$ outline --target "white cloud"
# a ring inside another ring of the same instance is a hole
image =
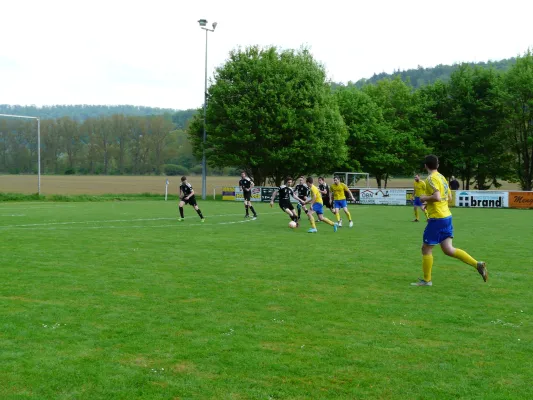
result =
[[[457,1],[438,2],[415,0],[350,1],[314,2],[298,0],[268,1],[209,0],[190,2],[159,0],[146,1],[98,0],[60,1],[19,0],[2,5],[3,22],[0,26],[0,37],[4,38],[0,52],[0,103],[19,104],[131,104],[185,109],[201,106],[203,99],[205,33],[198,28],[197,19],[204,18],[219,22],[216,31],[209,34],[208,65],[209,77],[215,67],[224,63],[231,48],[256,44],[298,49],[303,44],[309,46],[316,59],[324,63],[331,79],[338,81],[354,81],[380,72],[458,62],[495,60],[515,56],[533,45],[529,20],[533,7],[533,3],[525,0]]]

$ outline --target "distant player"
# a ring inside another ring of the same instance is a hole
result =
[[[253,218],[257,218],[257,214],[254,209],[251,203],[251,190],[254,186],[254,182],[248,177],[244,171],[241,174],[241,180],[239,181],[239,185],[243,192],[245,212],[245,218],[249,218],[249,208],[253,214]]]
[[[309,220],[311,224],[311,227],[308,231],[308,233],[316,233],[317,231],[315,220],[313,214],[316,212],[319,220],[331,226],[333,226],[334,232],[337,232],[338,227],[338,223],[334,223],[328,219],[323,216],[323,208],[322,195],[317,187],[313,183],[313,177],[307,177],[306,182],[310,190],[310,199],[305,202],[311,204],[311,208],[307,213]]]
[[[179,188],[180,192],[180,198],[179,207],[180,217],[177,221],[184,221],[184,211],[183,207],[187,204],[192,206],[196,211],[201,219],[201,222],[205,222],[205,220],[200,209],[198,207],[195,196],[195,193],[191,185],[187,182],[187,178],[183,175],[181,178],[181,184]]]
[[[319,185],[318,188],[322,196],[322,199],[324,207],[328,208],[333,214],[335,214],[333,206],[331,199],[330,187],[329,186],[325,181],[324,177],[319,177],[318,180]]]
[[[294,193],[291,187],[293,183],[292,178],[288,177],[285,180],[285,184],[283,184],[274,191],[271,198],[270,205],[272,207],[274,203],[275,198],[279,193],[279,206],[285,213],[289,215],[290,219],[298,224],[298,217],[291,202],[291,197],[293,197],[297,200],[301,202],[302,200],[297,197]]]
[[[439,165],[438,158],[434,155],[428,155],[425,159],[425,166],[429,174],[426,180],[426,186],[425,193],[420,198],[422,202],[427,204],[428,222],[424,232],[422,251],[424,279],[418,279],[420,281],[410,284],[416,286],[432,286],[431,274],[433,262],[433,258],[432,251],[434,246],[440,244],[441,248],[446,255],[460,260],[476,269],[486,283],[488,277],[488,273],[485,262],[477,261],[464,251],[453,247],[452,242],[453,234],[452,215],[448,207],[448,201],[451,200],[451,192],[445,178],[437,170]]]
[[[417,174],[414,179],[414,210],[415,218],[412,222],[419,222],[419,213],[418,208],[425,212],[425,208],[420,198],[421,196],[425,194],[426,186],[424,181],[420,180],[420,176]]]
[[[334,183],[330,187],[332,195],[333,201],[334,210],[337,221],[340,228],[342,225],[342,221],[340,217],[340,209],[343,209],[345,213],[349,220],[349,228],[353,227],[353,223],[350,212],[347,207],[346,194],[350,194],[348,195],[351,196],[351,201],[355,201],[353,195],[349,189],[345,184],[340,181],[338,177],[334,177]]]
[[[304,177],[300,176],[299,180],[299,184],[298,184],[294,187],[294,191],[298,197],[302,200],[302,204],[300,203],[297,204],[298,219],[300,219],[302,206],[303,206],[304,211],[307,215],[308,211],[308,210],[305,205],[305,204],[310,194],[309,188],[304,182]]]

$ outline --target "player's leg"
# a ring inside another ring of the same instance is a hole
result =
[[[422,256],[422,269],[424,278],[418,280],[420,281],[410,284],[416,286],[432,286],[432,279],[431,275],[433,263],[433,256],[432,252],[434,246],[440,243],[440,224],[438,220],[429,220],[423,235]]]
[[[182,200],[179,203],[179,208],[180,218],[177,220],[182,221],[184,220],[184,210],[183,208],[186,203]]]
[[[292,205],[293,204],[283,205],[285,204],[280,204],[280,207],[284,213],[286,213],[291,219],[293,221],[297,223],[298,223],[298,218],[296,214]]]
[[[350,228],[353,227],[353,223],[352,219],[351,214],[348,209],[347,204],[343,209],[345,213],[349,219],[349,226]]]
[[[248,202],[249,206],[249,209],[252,211],[254,219],[255,218],[257,218],[257,214],[255,210],[254,209],[253,205],[252,205],[251,201]]]
[[[319,221],[323,222],[331,226],[333,226],[336,224],[327,218],[325,217],[324,217],[323,213],[318,213],[320,214],[317,214]]]
[[[422,246],[422,259],[423,279],[416,283],[417,286],[432,286],[432,275],[431,277],[433,262],[433,255],[432,253],[434,245],[429,245],[424,243]]]
[[[307,215],[311,225],[311,227],[308,231],[308,233],[315,233],[317,232],[315,220],[314,215],[313,216],[314,211],[311,209],[312,210],[308,210]]]
[[[419,222],[419,217],[418,206],[414,206],[414,210],[415,220],[414,218],[413,222]]]
[[[339,205],[337,200],[334,200],[334,212],[336,219],[339,224],[340,220],[340,209],[341,209],[340,205]]]
[[[195,204],[191,204],[199,216],[202,222],[206,221],[205,220],[201,211],[198,206],[196,202],[193,203]]]
[[[469,265],[476,269],[486,283],[488,277],[488,273],[485,262],[480,262],[476,260],[463,250],[459,249],[453,247],[452,238],[448,236],[441,244],[441,249],[446,255],[451,257],[456,258]]]

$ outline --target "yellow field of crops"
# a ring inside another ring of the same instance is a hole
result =
[[[41,180],[41,194],[47,195],[58,194],[68,195],[89,194],[159,193],[164,194],[166,177],[162,176],[90,176],[58,175],[42,175]],[[0,192],[21,193],[28,194],[37,193],[38,183],[36,175],[0,175]],[[222,186],[234,186],[238,184],[239,177],[208,176],[207,181],[207,195],[212,196],[214,190],[220,195]],[[388,184],[388,188],[412,188],[412,179],[391,179]],[[168,177],[169,183],[169,194],[176,194],[180,183],[180,176]],[[197,194],[201,194],[201,176],[190,176],[189,181],[193,186]],[[502,190],[513,190],[518,189],[518,185],[504,182]],[[375,180],[371,180],[370,187],[376,187]]]

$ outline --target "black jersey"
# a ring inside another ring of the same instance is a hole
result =
[[[324,182],[323,184],[319,184],[319,190],[322,192],[322,191],[326,191],[326,194],[324,194],[322,193],[322,197],[324,198],[328,197],[329,199],[330,193],[330,189],[328,184]]]
[[[299,197],[302,199],[303,199],[307,198],[310,194],[310,190],[308,186],[304,184],[297,184],[294,189],[298,196]]]
[[[253,183],[253,182],[249,177],[245,177],[239,181],[239,186],[244,189],[250,189]]]
[[[192,185],[189,183],[182,183],[180,186],[180,190],[184,197],[189,196],[193,190]]]
[[[279,202],[286,202],[284,203],[290,202],[290,199],[294,194],[293,190],[289,187],[285,185],[281,185],[277,190],[278,190]]]

